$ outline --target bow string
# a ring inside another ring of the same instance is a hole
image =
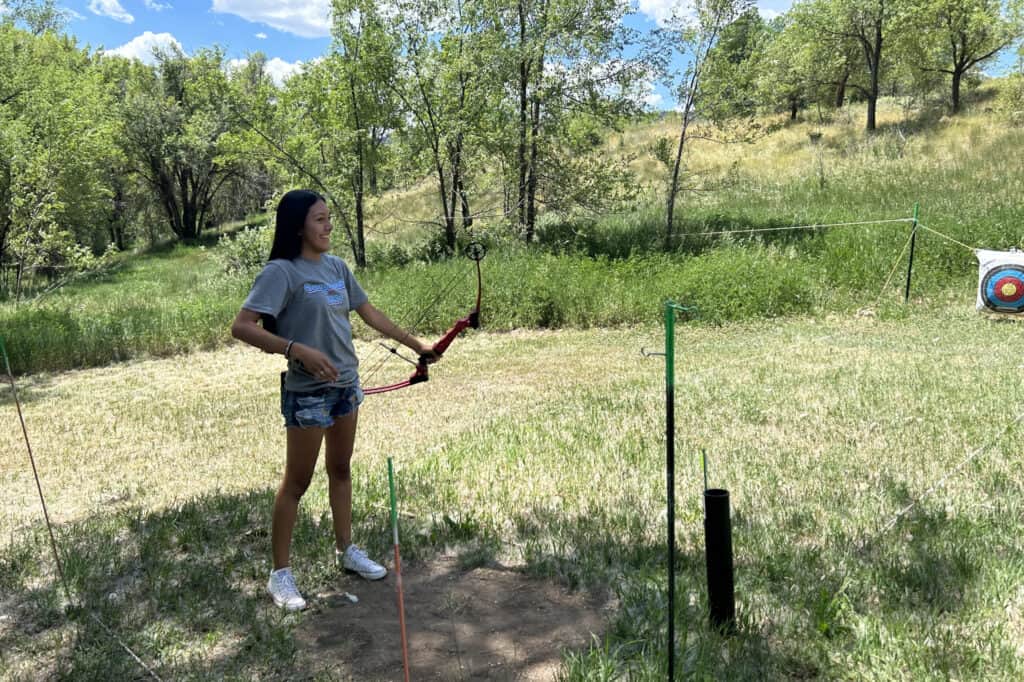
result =
[[[487,252],[482,243],[474,241],[467,245],[464,254],[475,263],[477,290],[475,304],[472,310],[462,318],[457,319],[431,347],[434,354],[438,360],[462,332],[469,328],[476,329],[480,328],[480,312],[482,296],[482,279],[481,262]],[[373,395],[392,391],[429,381],[429,356],[423,354],[415,361],[406,358],[395,347],[380,343],[390,354],[398,357],[415,366],[414,372],[406,379],[392,384],[375,386],[361,389],[365,395]],[[423,322],[429,313],[457,282],[464,273],[457,273],[424,309],[419,318],[409,327],[403,341],[413,334],[411,330]],[[386,355],[361,379],[365,382],[377,372],[390,357]]]

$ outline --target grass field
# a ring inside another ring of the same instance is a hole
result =
[[[956,301],[886,317],[838,315],[716,326],[680,326],[677,344],[679,672],[700,679],[1019,679],[1024,673],[1024,538],[1019,532],[1024,510],[1024,424],[1014,422],[1024,402],[1019,326],[974,315],[970,291]],[[658,326],[619,329],[479,334],[459,341],[424,386],[368,399],[362,411],[355,469],[355,534],[378,556],[390,548],[385,459],[397,461],[403,509],[403,563],[414,564],[453,547],[467,566],[500,560],[573,589],[613,595],[619,605],[603,640],[588,651],[566,653],[565,678],[662,680],[665,657],[663,364],[638,353],[663,344]],[[101,617],[166,679],[247,679],[301,676],[293,634],[303,615],[283,615],[264,597],[270,506],[282,462],[283,436],[275,406],[279,359],[233,345],[216,351],[22,379],[25,415],[75,598]],[[0,397],[3,506],[0,515],[0,676],[7,679],[140,677],[141,669],[86,616],[66,619],[12,402],[7,391]],[[731,490],[739,631],[726,640],[706,629],[698,455],[708,452],[711,484]],[[323,473],[302,503],[293,560],[309,592],[327,589],[335,580]],[[894,528],[881,530],[915,500]]]

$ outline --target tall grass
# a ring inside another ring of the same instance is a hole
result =
[[[132,259],[100,280],[71,286],[28,302],[0,307],[0,332],[4,337],[14,370],[18,372],[55,371],[101,365],[146,355],[165,356],[220,345],[229,338],[227,327],[245,290],[218,274],[217,266],[204,250],[196,247],[177,246],[165,252]]]
[[[855,113],[840,115],[825,125],[810,120],[786,125],[751,145],[721,145],[695,140],[687,172],[728,175],[729,181],[716,191],[682,194],[672,248],[664,250],[663,206],[657,195],[660,171],[638,157],[636,171],[648,194],[639,204],[609,215],[542,214],[536,244],[527,249],[510,237],[507,223],[479,219],[476,232],[493,246],[485,263],[485,324],[492,329],[615,326],[650,319],[657,301],[671,296],[694,302],[712,322],[868,307],[888,299],[906,275],[899,258],[909,235],[909,224],[900,223],[747,234],[706,235],[737,230],[910,218],[914,204],[921,203],[921,223],[950,238],[923,231],[918,234],[913,294],[933,301],[970,290],[976,277],[972,246],[1000,249],[1024,246],[1024,209],[1018,200],[1024,179],[1015,161],[1024,145],[1024,133],[979,110],[948,121],[923,112],[911,118],[893,102],[884,104],[879,132],[866,136]],[[224,276],[212,255],[231,248],[222,244],[204,251],[181,247],[135,258],[106,281],[77,284],[26,305],[0,305],[0,327],[18,372],[57,371],[149,355],[161,356],[225,343],[229,324],[250,285],[253,272]],[[464,312],[473,297],[472,271],[465,259],[437,260],[436,233],[408,219],[431,217],[429,184],[401,191],[378,202],[371,223],[384,228],[368,233],[372,269],[358,274],[377,304],[398,321],[409,324],[424,316],[415,333],[435,334]],[[628,129],[608,146],[607,154],[644,152],[657,136],[675,134],[672,117]],[[253,260],[253,249],[264,241],[246,232],[231,253]],[[441,290],[455,277],[458,288],[447,295]],[[890,272],[893,290],[881,290]],[[818,143],[811,142],[810,132],[821,132]],[[442,293],[437,307],[423,309]],[[337,252],[344,254],[339,230]]]

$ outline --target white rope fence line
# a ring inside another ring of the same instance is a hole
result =
[[[963,247],[973,252],[977,251],[979,247],[973,247],[954,238],[942,233],[919,222],[917,223],[917,227],[927,231],[955,244]]]
[[[793,230],[805,230],[825,228],[891,224],[896,223],[914,223],[914,218],[902,218],[898,219],[889,219],[832,223],[825,223],[779,227],[713,231],[696,233],[679,233],[675,236],[680,239],[690,237],[715,236],[742,234],[766,233]]]

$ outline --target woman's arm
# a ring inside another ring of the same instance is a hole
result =
[[[297,359],[310,374],[332,381],[338,379],[338,370],[325,354],[314,348],[276,335],[266,330],[259,323],[261,314],[243,308],[238,313],[231,327],[231,333],[233,337],[266,352],[284,354],[288,349],[288,357]]]
[[[396,325],[383,313],[376,309],[371,303],[367,302],[354,309],[367,325],[396,342],[406,346],[419,355],[425,356],[431,361],[436,360],[431,344],[426,343],[409,332]]]
[[[265,330],[259,323],[262,314],[242,308],[238,313],[231,327],[231,333],[233,337],[268,353],[279,354],[284,354],[288,344],[289,340]]]

